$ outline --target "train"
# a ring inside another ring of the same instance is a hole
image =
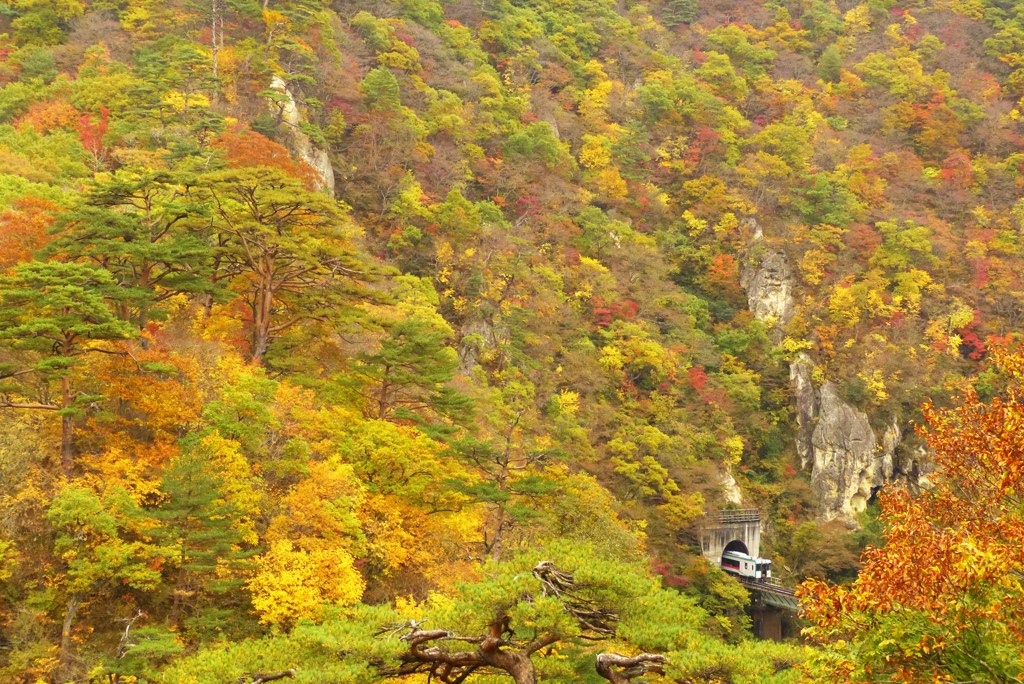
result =
[[[771,578],[771,559],[755,557],[739,551],[729,550],[723,553],[721,560],[721,567],[725,572],[746,578],[763,581]]]

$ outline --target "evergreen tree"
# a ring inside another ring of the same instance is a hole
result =
[[[179,628],[186,625],[197,631],[218,630],[217,621],[224,617],[217,610],[215,597],[234,597],[237,604],[244,578],[241,574],[253,552],[251,548],[256,540],[246,516],[251,513],[255,494],[247,477],[248,467],[238,452],[222,440],[201,440],[193,436],[164,472],[160,488],[165,500],[151,515],[160,523],[153,535],[166,554],[165,568],[171,575],[169,583],[173,593],[168,621]]]
[[[664,13],[666,21],[670,26],[676,26],[680,24],[692,24],[696,19],[700,11],[699,0],[667,0]]]
[[[353,313],[353,300],[366,294],[361,285],[373,276],[369,263],[359,256],[351,244],[352,231],[340,204],[306,188],[300,181],[275,168],[253,167],[214,173],[204,178],[213,206],[218,278],[228,278],[251,310],[250,355],[258,360],[264,357],[272,340],[299,323],[313,321],[336,322]]]
[[[430,322],[414,318],[397,321],[390,327],[377,352],[359,354],[356,372],[368,381],[364,394],[372,409],[372,417],[384,420],[397,418],[414,419],[428,411],[449,419],[465,418],[469,409],[469,399],[446,385],[453,378],[458,365],[458,355],[447,343],[450,334]]]
[[[66,474],[72,470],[74,420],[95,397],[75,390],[72,373],[82,356],[91,352],[118,353],[112,348],[96,343],[128,339],[136,335],[131,326],[118,319],[112,310],[124,304],[128,297],[108,271],[83,264],[48,262],[32,262],[18,266],[9,274],[0,276],[0,343],[13,354],[0,370],[0,378],[6,382],[0,387],[0,408],[55,410],[62,418],[62,465]],[[58,396],[52,396],[49,385],[54,381],[59,381]],[[18,355],[21,351],[31,352],[28,356]]]
[[[120,315],[142,329],[154,317],[160,318],[159,303],[179,293],[210,293],[214,288],[209,276],[212,268],[212,254],[208,242],[198,231],[197,223],[207,211],[189,191],[189,178],[169,172],[147,170],[135,171],[122,169],[112,174],[103,174],[84,196],[82,202],[62,219],[58,236],[49,246],[49,252],[93,263],[111,272],[126,295],[122,301]]]

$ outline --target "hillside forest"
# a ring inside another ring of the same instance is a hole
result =
[[[16,683],[443,683],[1024,682],[1024,352],[1024,5],[1003,0],[1,0],[0,17],[0,681]],[[761,554],[804,604],[781,643],[754,639],[748,589],[700,554],[704,514],[738,508],[761,511]]]

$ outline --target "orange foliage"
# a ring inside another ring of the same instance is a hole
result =
[[[82,115],[77,109],[67,102],[62,100],[53,100],[33,104],[27,112],[15,122],[18,129],[32,128],[38,132],[44,134],[56,129],[75,129]]]
[[[813,625],[807,633],[826,645],[842,644],[827,662],[831,673],[847,681],[880,681],[874,678],[884,673],[891,677],[885,681],[916,682],[968,671],[994,643],[1024,644],[1024,579],[1013,570],[1024,566],[1024,404],[1020,382],[1024,377],[1024,353],[993,350],[994,362],[1015,379],[1006,397],[984,402],[971,390],[958,409],[941,410],[929,403],[922,408],[928,427],[919,429],[931,448],[938,471],[933,488],[917,497],[901,487],[880,497],[888,542],[881,548],[870,548],[864,553],[862,571],[853,586],[837,587],[812,579],[801,586],[805,615]],[[972,642],[969,632],[986,635],[981,645]],[[854,642],[851,650],[845,651],[846,641]]]
[[[195,359],[167,349],[157,342],[147,349],[133,348],[130,356],[105,356],[96,360],[90,371],[113,410],[90,419],[89,432],[94,441],[89,452],[81,457],[81,462],[97,481],[96,488],[101,491],[108,486],[120,486],[141,496],[154,491],[158,473],[178,452],[177,440],[200,421],[202,398],[198,385],[199,369]]]
[[[741,293],[738,264],[734,256],[728,253],[723,253],[714,257],[708,268],[707,280],[716,290],[720,290],[735,297]]]
[[[295,178],[300,179],[309,190],[315,189],[318,175],[314,169],[305,162],[293,160],[286,148],[255,131],[241,126],[237,126],[215,137],[212,144],[216,148],[223,151],[229,166],[233,168],[264,166],[278,169]]]
[[[0,214],[0,269],[31,260],[33,253],[45,246],[49,242],[48,229],[52,226],[55,217],[60,211],[60,207],[51,201],[31,196],[25,196],[15,201],[12,206]]]

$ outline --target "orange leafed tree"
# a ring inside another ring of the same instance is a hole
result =
[[[800,589],[805,615],[813,625],[805,632],[824,647],[813,665],[841,681],[932,682],[957,681],[1021,682],[1024,678],[1024,402],[1024,352],[995,349],[992,360],[1010,379],[1005,396],[986,402],[970,390],[959,407],[943,410],[926,403],[923,410],[927,425],[918,430],[927,440],[937,467],[932,489],[916,496],[902,488],[884,494],[881,501],[887,541],[883,547],[867,549],[859,577],[851,586],[830,586],[818,580],[808,580]]]
[[[213,141],[213,146],[223,151],[229,167],[236,168],[262,166],[279,169],[289,176],[301,180],[308,190],[315,189],[318,177],[316,171],[305,162],[293,160],[285,147],[250,129],[239,126],[219,134]]]
[[[47,232],[60,210],[59,206],[48,200],[32,196],[25,196],[15,201],[12,206],[0,214],[0,268],[6,268],[31,259],[33,254],[44,246],[50,239]]]

